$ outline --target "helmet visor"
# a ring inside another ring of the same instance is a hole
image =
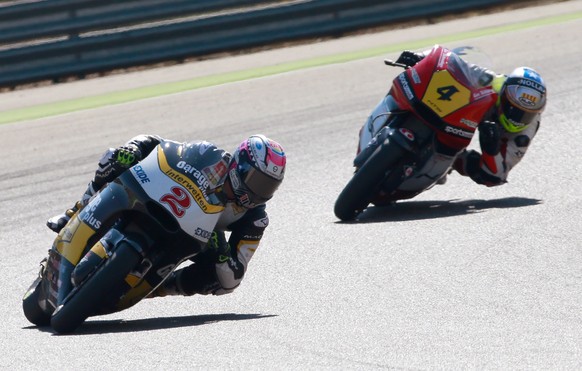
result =
[[[513,132],[520,131],[524,129],[535,119],[538,114],[538,111],[532,111],[521,108],[515,105],[507,96],[507,94],[502,94],[501,99],[500,105],[501,109],[501,117],[504,125],[509,131]]]
[[[252,194],[251,200],[257,204],[264,203],[273,197],[275,192],[281,183],[281,181],[274,179],[259,171],[251,167],[246,173],[242,179],[243,183]]]

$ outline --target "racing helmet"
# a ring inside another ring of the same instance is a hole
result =
[[[518,67],[507,78],[501,89],[499,96],[498,107],[499,121],[508,132],[516,133],[525,129],[536,117],[539,113],[543,112],[546,102],[546,87],[544,81],[536,71],[527,67]]]
[[[263,204],[273,197],[275,192],[282,182],[285,173],[286,157],[283,149],[281,145],[275,141],[268,138],[263,135],[252,135],[241,143],[234,152],[229,167],[229,177],[232,188],[237,200],[238,204],[246,208],[252,208],[258,205]]]

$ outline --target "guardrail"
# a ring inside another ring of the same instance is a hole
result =
[[[0,7],[0,87],[9,87],[46,80],[58,81],[72,76],[81,78],[88,74],[105,72],[109,70],[169,61],[180,61],[187,58],[266,45],[278,42],[325,36],[338,36],[347,32],[397,21],[445,14],[510,2],[510,0],[311,0],[304,1],[233,0],[47,0]]]

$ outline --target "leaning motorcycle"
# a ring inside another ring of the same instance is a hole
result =
[[[131,168],[105,187],[83,208],[75,215],[56,237],[46,259],[42,260],[39,275],[23,297],[23,311],[28,321],[39,326],[49,325],[58,333],[71,333],[89,317],[121,311],[134,305],[157,288],[181,262],[203,251],[223,209],[214,189],[226,175],[227,167],[225,160],[217,159],[218,151],[189,150],[189,145],[165,140],[142,161]]]
[[[354,220],[370,203],[379,206],[384,206],[399,200],[409,199],[432,187],[449,172],[457,155],[468,146],[483,116],[497,100],[497,93],[490,85],[482,83],[483,75],[477,71],[465,56],[476,48],[466,47],[450,50],[437,45],[428,52],[423,59],[412,67],[386,60],[385,64],[406,68],[393,81],[390,91],[371,114],[361,131],[361,141],[367,134],[371,141],[360,142],[359,151],[354,160],[355,173],[336,199],[334,214],[342,221]],[[471,53],[482,58],[485,54]]]

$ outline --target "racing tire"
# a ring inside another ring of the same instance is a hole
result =
[[[74,331],[98,308],[106,302],[108,298],[108,294],[112,288],[122,284],[126,277],[142,259],[141,254],[134,248],[126,242],[121,242],[113,254],[101,266],[97,271],[74,290],[64,303],[57,307],[52,316],[50,323],[53,330],[60,334],[66,334]]]
[[[38,278],[28,290],[23,297],[23,301],[22,305],[24,314],[28,321],[37,326],[41,327],[50,325],[51,319],[51,315],[47,313],[41,308],[39,304],[42,280],[41,278]]]
[[[334,214],[342,221],[350,221],[355,219],[369,204],[378,191],[378,187],[382,184],[390,170],[395,168],[397,164],[401,161],[406,152],[401,146],[391,140],[390,142],[381,146],[379,150],[375,151],[359,170],[358,169],[339,195],[334,206]]]

